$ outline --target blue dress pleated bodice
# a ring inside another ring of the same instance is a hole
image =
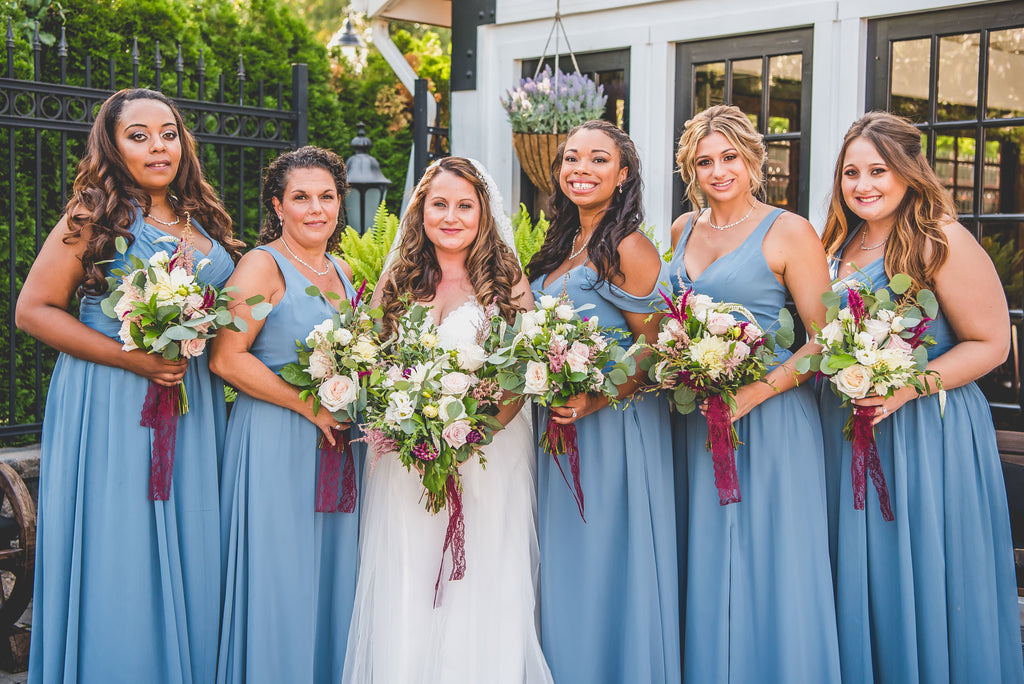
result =
[[[854,510],[851,477],[851,446],[841,433],[851,409],[843,406],[826,381],[819,382],[819,402],[824,439],[829,503],[830,544],[835,581],[842,676],[845,684],[922,684],[936,682],[1024,682],[1014,562],[1005,489],[993,424],[987,401],[975,382],[947,391],[944,412],[935,393],[909,401],[875,427],[876,442],[895,521],[883,520],[876,490],[869,481],[864,510]],[[941,312],[928,328],[937,343],[927,351],[931,360],[959,344],[955,332]],[[889,284],[883,260],[878,258],[847,277],[878,288]],[[833,278],[840,264],[831,262]]]
[[[740,442],[735,457],[742,501],[723,506],[719,502],[711,454],[706,450],[707,424],[701,412],[673,416],[675,459],[687,472],[676,483],[687,490],[688,529],[679,535],[688,559],[685,581],[684,681],[693,684],[717,683],[824,684],[840,680],[831,576],[829,570],[824,473],[820,427],[813,392],[804,384],[766,400],[735,423]],[[689,287],[716,300],[738,303],[748,308],[762,327],[768,330],[785,304],[787,292],[765,261],[761,243],[782,211],[778,208],[767,215],[739,247],[710,264],[696,279],[688,276],[683,261],[694,220],[688,221],[666,273],[675,288]],[[790,355],[782,350],[779,363]]]
[[[606,408],[576,420],[586,523],[581,520],[576,504],[551,455],[538,449],[538,499],[542,646],[556,684],[619,684],[623,682],[668,683],[680,681],[679,612],[672,457],[667,402],[656,395],[637,396],[624,406]],[[598,316],[601,324],[626,331],[620,343],[627,346],[633,342],[623,312],[652,312],[657,293],[638,298],[607,282],[599,281],[593,269],[583,264],[544,286],[545,276],[532,281],[535,296],[566,294],[578,306],[591,302],[596,306],[581,315]],[[547,423],[547,409],[540,409],[535,429],[543,431]],[[568,475],[567,458],[560,457]]]
[[[97,364],[61,353],[55,367],[48,391],[40,458],[39,505],[29,681],[34,683],[83,682],[163,682],[177,684],[211,682],[215,671],[219,594],[219,514],[217,484],[226,417],[222,382],[209,373],[206,355],[190,359],[183,381],[191,408],[178,422],[172,488],[167,502],[148,499],[152,430],[139,425],[140,415],[150,383],[146,378],[125,370]],[[168,234],[145,222],[140,210],[129,229],[135,238],[127,252],[145,261],[158,250],[173,252],[175,243],[153,243]],[[88,296],[81,301],[79,320],[114,339],[121,323],[101,313],[100,297]],[[229,254],[214,240],[209,264],[197,272],[199,280],[221,287],[234,268]],[[125,264],[121,256],[109,269]]]
[[[355,591],[358,524],[358,504],[356,513],[315,513],[319,429],[302,415],[240,392],[230,416],[221,485],[224,590],[217,683],[340,682]],[[265,320],[249,351],[276,373],[285,364],[296,360],[296,340],[304,340],[313,327],[333,315],[334,309],[325,298],[309,296],[304,290],[311,284],[290,261],[270,246],[257,247],[273,256],[284,279],[286,291]],[[334,258],[330,257],[343,283],[346,297],[354,297],[354,290]],[[358,483],[363,450],[354,443]]]

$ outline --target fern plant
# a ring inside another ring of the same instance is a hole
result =
[[[341,238],[339,247],[342,257],[353,269],[353,283],[357,288],[365,280],[368,290],[372,291],[380,276],[386,259],[399,225],[399,218],[388,211],[382,201],[377,211],[372,225],[361,235],[351,227],[347,227]]]
[[[511,217],[515,245],[523,270],[543,244],[549,224],[542,210],[536,223],[534,224],[524,204],[520,203],[518,212]]]

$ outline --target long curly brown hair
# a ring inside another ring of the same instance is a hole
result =
[[[203,177],[194,139],[173,102],[161,93],[146,89],[123,89],[109,97],[100,108],[89,135],[85,154],[79,164],[72,195],[65,208],[69,229],[64,239],[65,244],[72,244],[86,232],[88,236],[82,259],[85,277],[79,288],[80,294],[99,295],[106,291],[105,274],[99,263],[114,256],[116,237],[124,237],[130,244],[135,240],[129,229],[139,212],[148,213],[151,207],[151,196],[139,187],[126,165],[116,142],[115,128],[126,103],[143,99],[152,99],[165,104],[172,112],[181,143],[182,154],[178,172],[170,187],[170,202],[177,214],[188,213],[200,223],[212,238],[222,244],[236,262],[245,244],[232,235],[232,221],[212,187]]]
[[[407,304],[402,295],[410,295],[413,302],[433,299],[442,276],[433,244],[426,235],[423,219],[424,205],[433,180],[441,172],[451,173],[473,185],[481,211],[479,228],[466,260],[466,268],[478,302],[485,308],[493,303],[502,317],[511,322],[520,308],[513,299],[513,289],[522,276],[519,260],[502,239],[490,207],[489,197],[485,184],[470,161],[460,157],[446,157],[429,167],[417,185],[408,208],[402,220],[402,237],[395,260],[381,281],[382,295],[380,302],[384,312],[384,333],[389,336],[396,328],[398,319],[405,310]]]
[[[856,138],[863,138],[872,143],[891,172],[908,187],[897,209],[894,225],[885,248],[884,264],[887,274],[905,273],[913,280],[913,291],[923,288],[933,288],[935,276],[949,255],[949,244],[941,226],[956,219],[956,210],[949,193],[942,185],[922,152],[921,133],[905,119],[886,112],[874,111],[866,114],[852,125],[846,135],[835,166],[833,188],[822,239],[827,255],[832,258],[839,254],[849,234],[859,226],[861,219],[852,211],[843,198],[842,185],[844,161],[849,146]]]
[[[342,159],[332,151],[314,146],[306,146],[280,155],[269,165],[265,173],[261,194],[261,200],[265,208],[265,221],[258,238],[258,244],[264,245],[280,237],[282,233],[282,223],[273,205],[273,200],[283,201],[290,172],[296,169],[304,169],[317,168],[325,170],[332,175],[338,195],[340,206],[336,227],[328,241],[326,249],[328,253],[336,252],[347,221],[345,209],[345,198],[349,190],[346,167]]]
[[[639,156],[633,143],[627,134],[613,124],[602,120],[591,120],[575,127],[568,133],[567,143],[577,131],[588,129],[603,131],[612,139],[620,155],[620,168],[627,168],[627,174],[619,189],[615,191],[588,244],[587,252],[600,280],[618,283],[622,277],[618,247],[623,239],[639,229],[644,219]],[[526,269],[531,279],[551,273],[569,257],[580,225],[578,208],[562,190],[558,180],[565,151],[565,141],[559,147],[550,169],[554,190],[549,200],[550,224],[542,247],[532,258]]]

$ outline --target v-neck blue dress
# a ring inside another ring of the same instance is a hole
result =
[[[820,383],[819,403],[824,437],[842,674],[846,684],[922,684],[934,682],[998,682],[1012,684],[1024,681],[1013,549],[1004,482],[991,414],[985,397],[975,382],[947,391],[945,410],[941,412],[937,394],[912,399],[875,427],[876,442],[895,520],[883,520],[876,491],[869,478],[864,510],[854,510],[850,465],[853,452],[841,432],[851,409],[842,405],[827,383]],[[937,343],[928,349],[929,360],[939,357],[958,343],[955,333],[941,312],[928,328]],[[870,283],[874,289],[888,285],[889,277],[880,258],[844,279]],[[839,262],[832,261],[832,275],[836,278]]]
[[[217,683],[341,682],[355,589],[359,510],[353,513],[317,513],[315,505],[319,429],[300,414],[240,392],[230,415],[221,485],[224,591]],[[334,309],[324,298],[310,296],[304,291],[311,283],[278,250],[262,246],[276,260],[287,290],[265,320],[249,351],[275,372],[296,358],[296,339],[304,339],[313,327],[333,315]],[[331,257],[349,298],[356,294],[338,263]],[[362,450],[353,444],[359,483]]]
[[[212,681],[215,671],[219,597],[218,470],[224,443],[226,415],[222,381],[209,372],[206,354],[190,359],[183,381],[191,409],[178,420],[172,484],[168,501],[149,501],[152,430],[138,424],[151,381],[130,371],[98,364],[60,353],[48,390],[41,446],[35,579],[28,681],[34,684],[70,682],[140,682],[187,684]],[[172,253],[176,244],[153,242],[168,234],[145,222],[140,210],[129,229],[135,238],[127,252],[145,261],[159,250]],[[106,295],[83,297],[78,318],[90,327],[116,340],[121,323],[105,315],[99,306]],[[222,287],[233,269],[232,258],[217,241],[211,240],[210,262],[196,274],[200,281]],[[130,268],[120,256],[106,269]]]
[[[767,399],[735,423],[740,442],[735,458],[742,501],[724,506],[719,503],[711,454],[706,451],[707,425],[699,411],[672,419],[683,423],[682,440],[674,444],[677,463],[686,463],[688,496],[687,563],[685,586],[684,680],[690,684],[762,683],[783,684],[826,684],[839,681],[839,662],[831,575],[829,565],[822,438],[815,396],[807,383]],[[743,304],[764,329],[772,325],[786,301],[787,291],[771,270],[762,252],[763,240],[783,210],[770,212],[738,248],[714,261],[695,279],[686,272],[684,258],[694,219],[686,223],[667,273],[674,287],[689,287],[716,300]],[[787,359],[790,352],[783,350],[778,361]]]
[[[556,684],[672,683],[680,681],[680,651],[672,453],[667,402],[658,395],[638,396],[624,406],[605,408],[576,420],[586,521],[581,520],[577,506],[551,455],[538,448],[538,493],[541,629],[542,647]],[[620,343],[628,347],[633,341],[622,312],[651,312],[657,289],[646,297],[636,297],[605,281],[599,281],[595,270],[583,264],[544,286],[545,276],[532,281],[534,296],[566,294],[576,305],[595,304],[585,315],[599,315],[600,324],[628,331]],[[543,432],[547,422],[547,409],[540,409],[536,429]],[[568,477],[568,463],[560,459]]]

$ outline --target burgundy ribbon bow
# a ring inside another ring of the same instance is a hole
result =
[[[863,510],[865,506],[866,492],[866,474],[869,473],[878,494],[881,513],[885,521],[894,521],[894,516],[890,505],[889,494],[877,449],[872,421],[875,414],[875,407],[854,406],[851,422],[851,436],[852,449],[851,472],[855,510]]]
[[[452,569],[449,577],[450,581],[460,580],[464,578],[466,566],[465,541],[465,526],[462,497],[454,477],[449,474],[445,487],[449,519],[442,551],[441,562],[435,584],[434,607],[440,606],[440,588],[443,570],[444,557],[450,547],[452,556]]]
[[[741,502],[741,500],[735,456],[735,450],[737,439],[732,423],[731,412],[727,403],[720,395],[713,395],[708,398],[706,417],[708,430],[707,447],[711,452],[713,460],[716,486],[718,490],[720,505],[724,505]]]
[[[552,455],[558,468],[575,499],[582,521],[586,523],[584,512],[584,496],[580,479],[580,465],[576,425],[572,424],[565,425],[553,422],[553,414],[549,414],[549,418],[541,446]],[[559,455],[567,455],[573,480],[571,485],[568,480],[558,458]]]
[[[325,439],[321,437],[320,460],[317,481],[315,512],[336,512],[351,513],[355,511],[357,495],[354,461],[350,444],[350,430],[336,432],[336,440],[333,446]],[[339,500],[339,474],[341,481],[341,495]],[[344,466],[340,463],[343,455],[345,457]]]
[[[151,467],[149,489],[149,499],[153,501],[168,501],[172,479],[181,386],[177,385],[169,387],[150,382],[141,415],[140,426],[154,429],[151,456]]]

